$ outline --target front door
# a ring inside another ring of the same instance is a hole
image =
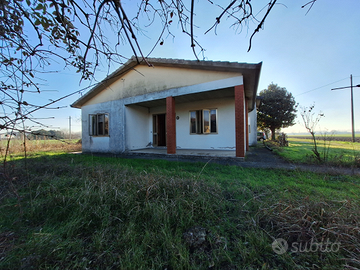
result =
[[[158,115],[153,115],[153,145],[156,146],[166,146],[166,115],[164,114],[156,114]]]

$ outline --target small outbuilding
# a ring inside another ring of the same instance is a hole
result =
[[[226,150],[233,150],[236,157],[244,157],[249,146],[257,142],[256,103],[257,90],[262,63],[255,64],[231,62],[209,61],[196,61],[172,59],[150,58],[140,62],[135,57],[131,59],[71,105],[75,108],[80,108],[82,112],[82,144],[83,152],[119,153],[146,148],[166,148],[167,154],[176,154],[177,149]]]

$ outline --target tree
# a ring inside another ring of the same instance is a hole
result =
[[[296,112],[297,105],[294,98],[291,93],[286,90],[286,88],[278,86],[277,84],[271,83],[267,89],[262,90],[259,94],[261,98],[261,104],[258,109],[257,114],[257,121],[259,129],[263,129],[267,128],[271,130],[272,140],[275,140],[275,131],[278,129],[287,127],[291,126],[295,124]]]
[[[28,136],[27,134],[27,139],[32,140],[46,140],[53,139],[58,140],[66,138],[64,132],[59,131],[55,130],[49,130],[39,129],[41,130],[36,130],[32,131]]]

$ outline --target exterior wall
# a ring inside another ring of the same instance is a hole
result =
[[[86,106],[82,107],[82,148],[83,152],[95,152],[110,153],[123,152],[125,149],[125,135],[124,124],[125,120],[124,115],[124,105],[122,101],[112,101],[103,103]],[[102,136],[98,137],[89,135],[89,114],[95,114],[98,113],[109,113],[109,136]]]
[[[82,139],[84,152],[100,152],[117,153],[129,150],[145,148],[151,145],[153,141],[152,126],[152,116],[155,114],[166,113],[166,107],[162,106],[151,108],[150,109],[136,105],[124,106],[122,101],[114,101],[101,104],[87,106],[83,107],[82,116],[83,134]],[[176,138],[177,148],[188,149],[235,149],[235,107],[233,98],[225,98],[227,99],[205,100],[187,103],[176,104],[176,116],[179,118],[176,122]],[[193,110],[200,110],[203,109],[217,109],[217,122],[218,134],[190,134],[190,116],[189,112]],[[95,113],[109,113],[109,136],[101,137],[89,136],[89,114]],[[122,123],[126,123],[126,129],[124,127]],[[123,105],[124,109],[118,107]],[[119,120],[123,117],[123,121]]]
[[[169,89],[199,84],[224,79],[230,78],[243,75],[241,73],[213,71],[205,70],[199,70],[179,68],[155,67],[137,66],[135,70],[130,71],[116,81],[111,84],[104,90],[85,104],[85,106],[135,96],[161,91]]]
[[[249,145],[252,146],[253,146],[257,144],[257,116],[256,107],[253,111],[249,112],[248,117],[248,123],[250,127],[249,132]]]
[[[126,139],[126,149],[129,150],[137,149],[146,147],[150,143],[148,133],[152,128],[151,121],[152,119],[148,108],[135,105],[130,105],[125,107],[125,121],[126,125],[125,129]],[[121,125],[120,121],[117,125]]]
[[[176,116],[180,118],[176,120],[177,148],[192,149],[235,149],[235,107],[234,99],[227,99],[205,100],[196,102],[180,104],[176,104]],[[217,126],[218,134],[190,134],[190,116],[189,112],[195,110],[200,110],[203,109],[217,109]]]
[[[217,100],[206,100],[188,103],[176,104],[176,115],[179,119],[176,122],[176,142],[177,148],[188,149],[235,149],[235,129],[234,124],[235,120],[234,103],[232,98]],[[154,107],[149,109],[137,106],[126,106],[126,150],[132,150],[144,148],[151,146],[153,141],[152,115],[166,113],[166,106],[162,106]],[[189,112],[193,110],[208,109],[217,109],[218,134],[190,134],[190,116]],[[141,126],[145,129],[140,129]]]
[[[235,102],[234,98],[228,98],[201,100],[193,102],[181,103],[176,103],[176,96],[188,93],[194,93],[213,90],[242,84],[242,76],[213,82],[172,89],[150,94],[83,106],[82,109],[82,118],[83,134],[82,139],[84,152],[95,152],[118,153],[128,150],[141,149],[149,146],[153,143],[152,124],[152,116],[155,114],[166,113],[166,105],[156,107],[148,108],[136,105],[134,103],[150,100],[164,99],[167,96],[175,96],[176,117],[180,118],[176,121],[176,144],[177,148],[190,149],[235,149],[236,145],[235,138]],[[190,134],[190,111],[203,109],[217,109],[217,134]],[[109,113],[109,136],[99,137],[89,136],[89,114],[94,114],[97,113]],[[255,137],[256,143],[256,125],[249,121],[251,128],[255,127],[255,131],[251,130]],[[243,136],[245,139],[246,121],[243,121],[244,127],[244,132]],[[246,142],[244,139],[243,143],[245,150]],[[244,100],[244,114],[246,109]],[[251,142],[251,136],[249,136],[249,142]],[[250,112],[249,118],[252,119]]]

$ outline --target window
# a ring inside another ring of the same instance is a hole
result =
[[[204,109],[202,110],[190,111],[190,134],[204,134],[217,133],[217,110],[215,109]]]
[[[89,132],[90,136],[108,136],[109,134],[109,115],[107,114],[91,114],[90,117],[90,128]]]

